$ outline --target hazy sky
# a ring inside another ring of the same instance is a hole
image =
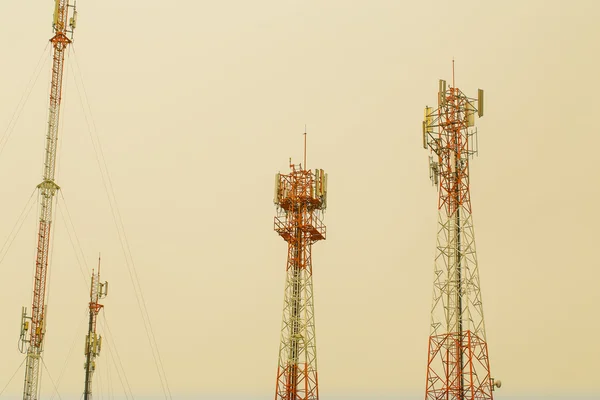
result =
[[[103,257],[103,278],[111,283],[104,310],[131,388],[136,395],[161,392],[75,84],[75,57],[79,65],[173,394],[220,393],[273,396],[285,274],[286,243],[273,231],[273,174],[288,171],[288,158],[301,162],[303,124],[308,124],[308,166],[328,171],[327,241],[316,244],[313,256],[320,395],[420,393],[424,391],[438,197],[428,178],[428,153],[421,146],[422,107],[435,104],[438,78],[451,80],[451,59],[456,58],[456,85],[473,97],[481,87],[486,93],[485,117],[478,121],[480,155],[471,164],[472,202],[492,375],[504,381],[498,397],[531,393],[600,393],[598,389],[600,274],[597,198],[600,193],[599,130],[594,121],[600,104],[598,44],[600,5],[597,1],[409,2],[395,0],[347,1],[96,1],[80,0],[78,26],[66,73],[58,179],[90,270],[100,251]],[[65,228],[62,198],[55,224],[45,362],[55,381],[65,366],[60,393],[81,393],[83,385],[83,354],[88,288]],[[40,178],[47,114],[50,56],[46,52],[45,65],[0,159],[0,243],[4,242]],[[52,1],[21,1],[4,4],[0,38],[4,53],[0,77],[0,133],[4,132],[51,35]],[[21,305],[30,307],[37,213],[35,204],[0,267],[0,391],[24,358],[17,349]],[[121,392],[107,346],[98,360],[101,390],[107,390],[109,371],[116,394]],[[22,387],[22,368],[5,393],[18,396]],[[46,376],[43,393],[53,392]]]

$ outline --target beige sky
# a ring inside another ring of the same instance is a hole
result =
[[[435,102],[438,78],[451,79],[451,59],[455,57],[457,86],[472,96],[480,86],[486,93],[486,116],[478,121],[480,154],[471,165],[473,211],[492,374],[504,382],[501,394],[575,392],[598,394],[600,267],[597,255],[600,172],[597,159],[600,137],[594,118],[600,106],[598,43],[600,4],[595,1],[422,2],[386,1],[177,1],[79,1],[75,50],[173,393],[273,393],[283,293],[286,244],[273,231],[272,174],[287,170],[288,157],[300,162],[303,126],[308,124],[308,166],[329,172],[328,240],[315,246],[313,257],[320,388],[322,396],[349,393],[421,393],[424,387],[436,222],[436,192],[428,180],[427,153],[421,146],[422,108]],[[161,393],[74,83],[72,56],[67,73],[58,178],[90,269],[100,250],[103,255],[103,276],[111,285],[105,312],[134,393]],[[75,340],[60,387],[65,394],[81,392],[87,283],[83,280],[61,216],[57,214],[45,362],[56,379]],[[4,242],[40,176],[46,117],[50,59],[46,64],[0,160],[0,241]],[[51,1],[5,3],[0,35],[4,52],[0,78],[0,128],[4,131],[50,35]],[[35,205],[0,267],[0,385],[4,385],[24,357],[17,352],[20,306],[30,307],[36,221]],[[112,363],[106,350],[98,360],[102,375]],[[7,391],[20,394],[23,374],[19,373]],[[52,392],[46,379],[43,391]]]

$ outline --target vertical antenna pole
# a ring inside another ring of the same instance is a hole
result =
[[[453,57],[452,64],[452,86],[454,89],[455,85],[455,61]]]
[[[307,170],[306,151],[307,153],[307,138],[306,125],[305,123],[304,138],[304,158],[303,162],[304,170]]]

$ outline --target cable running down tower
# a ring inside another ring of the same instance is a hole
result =
[[[75,0],[55,0],[53,23],[53,31],[54,35],[50,40],[53,47],[53,61],[49,108],[48,127],[45,144],[45,152],[42,182],[38,185],[40,210],[37,246],[31,315],[28,315],[25,306],[22,310],[22,317],[20,341],[20,350],[27,353],[23,395],[23,400],[35,400],[39,397],[40,366],[46,329],[46,301],[47,273],[49,261],[51,227],[53,216],[53,209],[54,197],[59,187],[55,182],[55,176],[60,110],[65,52],[71,42],[76,23],[77,13],[75,7]]]
[[[438,109],[426,107],[423,125],[423,147],[430,150],[430,178],[439,191],[437,242],[434,272],[433,303],[431,313],[431,331],[429,341],[425,400],[461,400],[466,399],[493,400],[493,389],[502,383],[491,378],[485,330],[470,197],[469,179],[469,161],[477,151],[477,130],[474,125],[475,113],[483,117],[483,90],[479,89],[477,98],[470,98],[454,86],[447,88],[445,80],[439,80]]]
[[[306,169],[306,156],[304,166],[290,164],[291,171],[288,175],[277,173],[275,180],[275,192],[274,201],[277,206],[277,215],[274,221],[274,229],[288,244],[288,251],[284,302],[276,386],[275,400],[318,400],[317,358],[314,314],[311,245],[326,238],[326,228],[322,221],[327,199],[327,174],[318,169],[313,171]]]

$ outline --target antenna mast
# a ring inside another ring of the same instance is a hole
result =
[[[306,125],[305,123],[304,138],[304,153],[303,162],[303,166],[306,171],[307,167],[307,134]]]
[[[65,51],[71,42],[76,23],[77,13],[75,7],[76,0],[55,0],[53,22],[53,31],[54,35],[50,40],[53,46],[53,60],[48,122],[48,127],[45,144],[45,153],[42,182],[38,185],[40,210],[38,236],[31,315],[27,315],[27,309],[23,307],[20,341],[20,350],[27,353],[23,395],[23,400],[35,400],[39,397],[40,366],[46,329],[46,300],[47,272],[49,261],[51,226],[52,222],[54,197],[59,187],[55,182],[55,176],[58,135]]]
[[[440,79],[437,110],[426,106],[423,124],[423,147],[430,150],[430,177],[438,189],[438,222],[433,297],[425,400],[460,400],[467,399],[492,400],[494,387],[500,388],[501,382],[491,377],[486,339],[477,259],[476,255],[470,196],[469,160],[477,153],[477,131],[474,126],[475,113],[483,117],[483,91],[479,89],[477,98],[469,98],[456,87],[446,88],[446,81]],[[453,61],[453,86],[454,82],[454,65]]]
[[[282,327],[281,331],[275,400],[319,400],[318,390],[315,323],[314,316],[312,269],[312,245],[320,240],[325,240],[326,228],[322,222],[323,212],[326,208],[327,188],[327,175],[321,170],[310,171],[305,166],[293,165],[290,160],[291,173],[285,175],[278,173],[275,180],[275,196],[274,201],[277,207],[277,215],[274,221],[275,231],[288,243],[288,251]]]
[[[108,282],[100,283],[100,257],[98,263],[98,272],[96,275],[92,270],[89,310],[89,323],[88,334],[86,338],[85,352],[86,360],[84,366],[86,373],[85,377],[84,400],[91,400],[92,388],[92,377],[95,370],[95,359],[100,353],[102,341],[102,337],[97,335],[96,328],[97,315],[104,306],[98,303],[99,299],[106,297],[108,290]]]

